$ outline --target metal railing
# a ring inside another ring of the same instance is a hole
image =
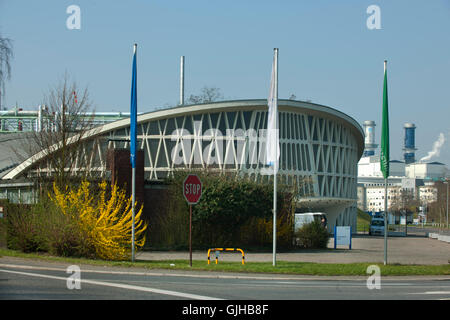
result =
[[[4,110],[0,111],[0,134],[5,133],[9,133],[51,131],[56,131],[60,123],[60,118],[58,113],[52,113],[46,112],[46,110],[43,106],[39,106],[39,110],[24,110],[17,108],[10,110]],[[86,113],[80,116],[80,118],[94,126],[100,125],[119,120],[129,117],[129,113],[115,112],[100,112],[96,113]]]
[[[208,266],[210,263],[210,255],[211,251],[215,251],[216,252],[215,263],[218,264],[219,252],[223,251],[228,252],[241,252],[242,256],[242,265],[246,264],[245,263],[245,255],[243,250],[239,248],[211,248],[209,249],[208,250]]]

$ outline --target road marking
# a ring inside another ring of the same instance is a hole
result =
[[[312,281],[318,281],[337,280],[332,278],[324,276],[307,276],[303,277],[275,276],[270,276],[260,275],[255,276],[231,274],[232,275],[216,274],[201,274],[177,273],[173,273],[173,271],[165,272],[154,272],[122,271],[102,270],[82,269],[83,273],[115,274],[124,275],[132,275],[177,277],[196,278],[226,279],[236,279],[259,280],[284,280],[303,281],[307,280]],[[36,266],[5,264],[0,264],[0,267],[33,270],[60,271],[65,273],[66,269],[58,268]],[[365,281],[365,277],[361,277],[361,281]],[[346,280],[344,277],[339,280]],[[356,279],[350,279],[353,281]]]
[[[450,295],[450,291],[427,291],[425,292],[418,292],[410,293],[408,294],[415,295]],[[442,298],[439,300],[446,300],[450,299],[450,298]]]
[[[314,285],[318,282],[314,281],[303,281],[299,282],[291,281],[293,282],[279,281],[273,281],[271,282],[267,282],[268,284],[297,285],[302,285],[302,286],[307,284]],[[348,280],[347,282],[343,284],[343,286],[354,287],[356,287],[361,286],[366,287],[367,285],[365,280]],[[415,286],[414,284],[410,283],[395,283],[385,282],[384,285],[385,287],[394,286]],[[337,281],[335,280],[328,280],[331,281]]]
[[[429,295],[436,294],[446,294],[450,295],[450,291],[428,291],[423,293],[424,294],[431,294]]]
[[[169,277],[203,278],[212,279],[226,279],[255,280],[268,281],[268,283],[274,283],[274,281],[280,283],[291,284],[296,281],[300,282],[307,281],[312,283],[332,281],[352,282],[353,281],[364,281],[364,285],[365,287],[366,276],[351,276],[347,277],[343,276],[288,276],[252,275],[230,274],[214,274],[177,273],[173,270],[166,272],[154,272],[132,271],[99,270],[87,269],[82,269],[83,274],[84,273],[114,274],[144,276]],[[41,270],[66,272],[66,268],[57,268],[37,266],[21,265],[0,263],[0,268],[10,268],[30,270]],[[409,282],[415,280],[410,278],[402,278],[400,277],[395,279],[386,279],[382,278],[385,286],[417,286],[410,283],[400,283],[401,281]],[[444,277],[437,276],[437,280],[442,280],[449,281],[450,279],[448,276]],[[390,281],[398,281],[399,283],[390,283]],[[433,278],[429,278],[426,280],[433,280]]]
[[[223,300],[221,299],[207,296],[203,296],[199,295],[166,290],[159,289],[132,285],[113,283],[109,282],[97,281],[93,280],[81,279],[80,281],[83,283],[103,286],[120,288],[123,289],[133,290],[147,292],[159,294],[168,295],[182,298],[198,300]],[[32,273],[16,271],[0,269],[0,272],[4,272],[29,276],[60,280],[67,281],[67,278],[65,277],[52,276],[43,274]]]

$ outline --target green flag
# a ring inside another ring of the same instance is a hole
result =
[[[380,164],[381,170],[385,179],[387,179],[389,175],[389,125],[388,104],[388,100],[387,77],[387,61],[384,61],[384,74],[383,97],[382,122],[381,145],[381,149]]]

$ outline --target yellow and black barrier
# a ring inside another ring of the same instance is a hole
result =
[[[242,265],[246,264],[245,263],[245,255],[243,250],[239,248],[212,248],[208,249],[208,266],[210,263],[210,255],[211,251],[215,251],[218,252],[222,251],[229,252],[241,252],[242,256]],[[215,262],[218,264],[218,254],[216,254]]]

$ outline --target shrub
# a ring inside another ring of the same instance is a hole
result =
[[[46,234],[48,241],[49,252],[54,255],[68,257],[82,257],[91,258],[95,257],[95,251],[86,235],[81,231],[76,220],[70,217],[65,216],[55,208],[55,209],[50,212],[48,219]]]
[[[322,225],[319,221],[313,221],[313,222],[303,225],[295,234],[298,241],[298,245],[304,248],[313,249],[317,249],[326,248],[328,243],[329,237],[328,231]]]
[[[28,252],[44,251],[61,256],[70,256],[116,260],[128,259],[131,254],[132,213],[131,202],[131,197],[127,197],[125,191],[113,185],[109,193],[106,182],[102,182],[97,186],[92,186],[88,181],[84,181],[77,187],[60,189],[54,183],[52,192],[41,196],[38,203],[30,206],[9,204],[7,211],[6,228],[6,241],[8,248]],[[147,225],[141,218],[142,206],[135,214],[135,249],[143,247]]]
[[[5,224],[7,228],[6,240],[8,248],[25,252],[47,252],[61,256],[87,256],[86,249],[87,242],[78,230],[76,221],[64,215],[50,199],[43,195],[36,204],[30,205],[12,204],[8,204],[7,213]]]
[[[230,179],[224,176],[217,176],[204,179],[204,188],[201,200],[193,209],[193,223],[196,227],[194,233],[197,243],[206,246],[235,246],[240,245],[241,241],[240,236],[240,228],[253,218],[270,218],[271,214],[272,198],[270,185],[261,185],[246,179]]]
[[[6,224],[7,233],[6,238],[7,247],[14,250],[19,250],[25,252],[30,252],[47,251],[48,247],[48,244],[43,233],[44,227],[39,215],[40,208],[32,207],[34,206],[16,205],[9,204],[7,209],[8,213]]]
[[[237,177],[233,175],[219,175],[215,173],[206,171],[196,172],[203,184],[202,196],[198,204],[193,206],[192,242],[194,248],[221,247],[225,246],[236,247],[271,247],[273,238],[272,233],[273,184],[267,183],[260,183],[244,178]],[[150,217],[150,222],[152,226],[151,241],[152,246],[175,249],[188,247],[189,218],[189,208],[182,194],[182,183],[189,172],[181,171],[174,173],[173,177],[166,182],[168,187],[163,199],[157,200],[163,204],[157,204]],[[292,189],[280,184],[278,189],[277,230],[277,244],[284,247],[292,246],[294,193]]]
[[[98,185],[98,192],[93,192],[88,181],[83,181],[78,188],[62,191],[54,184],[54,195],[49,195],[66,218],[75,222],[73,231],[69,227],[61,234],[65,237],[58,248],[63,253],[81,244],[85,255],[89,254],[102,259],[113,260],[122,260],[129,259],[131,255],[132,214],[131,197],[127,197],[125,191],[114,185],[107,200],[107,183],[103,182]],[[142,247],[145,242],[145,233],[147,225],[141,218],[143,206],[135,213],[135,249]],[[76,242],[82,239],[86,242]],[[79,236],[72,237],[73,233]]]

